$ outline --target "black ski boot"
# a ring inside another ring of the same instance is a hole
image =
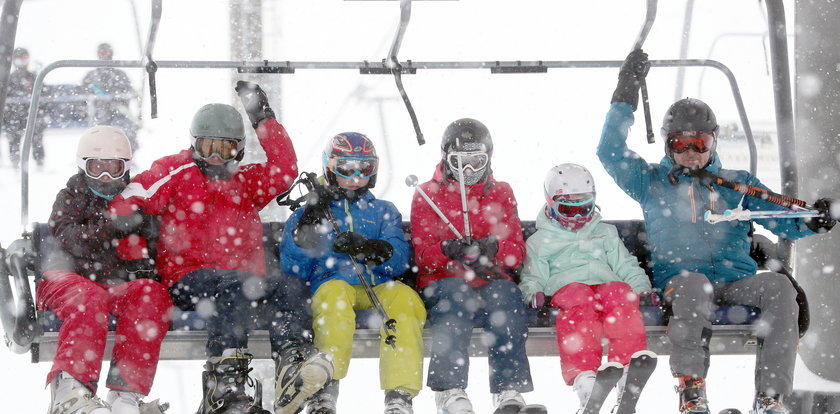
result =
[[[228,349],[223,352],[223,356],[209,358],[204,367],[206,371],[202,372],[203,398],[197,414],[272,414],[261,407],[262,395],[262,390],[260,382],[251,378],[249,364],[253,356],[240,349]],[[252,387],[254,391],[254,398],[246,394],[246,386]]]
[[[320,352],[311,343],[303,341],[289,341],[282,347],[276,360],[276,375],[274,408],[276,414],[294,414],[299,412],[306,401],[327,385],[330,381],[334,372],[333,362],[324,353]]]
[[[336,414],[336,406],[339,389],[339,380],[331,380],[328,384],[309,399],[306,405],[306,410],[307,414]]]
[[[710,414],[706,397],[705,379],[681,375],[679,378],[679,386],[676,387],[679,394],[679,410],[681,414]]]

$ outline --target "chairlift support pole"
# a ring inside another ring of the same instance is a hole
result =
[[[162,13],[162,0],[152,0],[152,6],[150,26],[145,49],[143,61],[148,77],[151,109],[150,116],[153,119],[157,118],[157,103],[156,80],[156,72],[158,67],[152,56],[155,45],[156,37]]]
[[[643,45],[656,17],[657,5],[657,0],[647,0],[647,8],[645,21],[633,47],[633,50],[640,50]],[[653,132],[648,93],[646,80],[643,76],[639,81],[640,90],[646,127],[646,134],[648,143],[655,143],[655,136]]]
[[[11,64],[16,35],[17,26],[21,5],[23,0],[6,0],[3,3],[0,13],[0,123],[4,118],[4,114],[5,102],[7,95]]]
[[[417,137],[418,145],[423,145],[425,142],[416,114],[405,90],[401,77],[403,69],[397,57],[405,31],[410,20],[411,12],[411,0],[400,0],[400,22],[391,47],[386,65],[389,67],[394,77],[396,85],[405,105],[410,117]]]

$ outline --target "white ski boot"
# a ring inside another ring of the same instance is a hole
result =
[[[164,414],[169,407],[168,403],[161,404],[158,399],[148,403],[142,401],[144,395],[137,393],[126,391],[110,390],[105,400],[111,407],[112,414]]]
[[[442,391],[436,391],[435,398],[437,409],[437,414],[474,414],[472,405],[464,389],[456,388]]]
[[[575,378],[573,384],[573,389],[576,393],[580,402],[580,408],[578,412],[582,413],[593,390],[596,380],[596,373],[593,371],[585,371],[578,374]]]
[[[251,378],[249,365],[252,357],[245,349],[225,349],[221,357],[210,357],[204,366],[205,370],[202,374],[202,400],[197,414],[225,414],[229,412],[245,414],[272,414],[261,407],[262,395],[262,389],[259,381]],[[254,396],[252,397],[246,393],[246,388],[254,388]]]
[[[401,390],[392,390],[385,394],[385,403],[384,414],[413,414],[412,396],[408,392]]]
[[[493,401],[495,409],[494,414],[518,414],[521,409],[526,405],[523,397],[518,391],[512,390],[506,390],[499,393],[493,393]]]
[[[64,372],[60,372],[50,384],[51,400],[49,414],[112,414],[109,405],[96,396],[94,392],[86,387],[80,382]]]

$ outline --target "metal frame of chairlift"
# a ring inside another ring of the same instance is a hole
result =
[[[493,73],[545,73],[550,69],[573,68],[611,68],[620,66],[623,61],[455,61],[401,62],[397,57],[410,17],[411,0],[400,0],[400,23],[387,57],[380,62],[255,61],[154,61],[153,52],[162,10],[162,0],[151,0],[152,16],[143,60],[98,61],[86,60],[61,60],[49,64],[38,74],[34,86],[28,120],[29,125],[35,122],[44,79],[53,70],[66,67],[87,68],[111,67],[126,68],[145,68],[148,73],[152,113],[155,118],[157,110],[155,80],[156,71],[161,68],[196,68],[235,69],[241,73],[266,73],[291,74],[300,69],[356,69],[362,74],[390,74],[394,76],[396,85],[409,113],[420,145],[423,140],[417,119],[401,80],[402,74],[414,74],[418,70],[447,69],[488,69]],[[772,74],[783,188],[784,194],[796,196],[796,171],[795,156],[791,86],[788,59],[785,14],[782,0],[765,0],[767,11]],[[654,60],[650,62],[652,67],[705,67],[717,69],[728,79],[750,150],[750,172],[756,171],[756,150],[750,126],[737,83],[731,71],[723,64],[714,60],[681,58],[674,60]],[[24,228],[24,239],[28,237],[28,204],[29,176],[28,163],[33,131],[27,127],[21,152],[21,223]],[[8,26],[1,23],[17,19],[21,0],[7,0],[0,15],[0,34],[9,32]],[[657,0],[647,0],[647,16],[634,48],[641,47],[655,18]],[[14,32],[0,40],[0,62],[11,54]],[[16,326],[15,339],[32,337],[25,326]],[[549,342],[553,341],[553,332],[542,332],[538,329],[532,334]],[[179,344],[171,349],[177,349],[171,357],[190,352],[188,344]],[[745,333],[731,327],[731,335],[741,338]],[[6,79],[0,77],[0,88],[5,88]],[[0,108],[5,94],[0,90]],[[551,351],[547,348],[536,353]]]
[[[292,74],[299,69],[357,69],[362,74],[393,74],[399,92],[405,104],[417,135],[418,143],[422,145],[424,141],[416,115],[402,83],[402,74],[415,74],[417,70],[444,69],[489,69],[493,74],[528,73],[545,73],[548,69],[573,68],[601,68],[620,67],[622,61],[440,61],[416,62],[408,60],[401,64],[398,55],[402,40],[410,20],[412,0],[400,0],[400,20],[388,57],[379,62],[334,61],[330,62],[308,61],[257,61],[247,62],[225,61],[155,61],[152,56],[162,11],[162,0],[152,0],[152,15],[144,59],[139,61],[60,60],[47,65],[38,75],[35,82],[27,124],[35,122],[44,79],[53,70],[66,67],[89,68],[109,67],[146,68],[148,75],[152,119],[157,115],[157,93],[155,85],[155,74],[159,68],[236,69],[241,73],[263,73]],[[766,0],[771,54],[772,60],[774,89],[783,186],[786,194],[796,195],[796,168],[793,162],[793,125],[790,75],[787,60],[787,39],[785,33],[785,16],[782,0]],[[651,60],[651,67],[708,67],[720,70],[729,82],[749,148],[750,158],[750,172],[755,173],[757,152],[751,128],[736,79],[727,66],[720,62],[708,59],[678,59],[674,60]],[[21,151],[21,224],[26,230],[28,224],[28,162],[33,131],[27,128]],[[655,19],[657,0],[647,0],[646,18],[634,48],[641,47]],[[650,123],[649,108],[645,120]]]

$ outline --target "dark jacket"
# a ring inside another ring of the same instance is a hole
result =
[[[86,184],[83,173],[79,172],[68,180],[66,187],[59,192],[56,198],[49,221],[49,225],[54,251],[48,252],[48,258],[43,262],[42,271],[59,270],[68,270],[100,283],[111,284],[118,284],[129,280],[128,275],[125,271],[125,262],[119,259],[114,242],[119,236],[108,220],[108,200],[95,195]]]

